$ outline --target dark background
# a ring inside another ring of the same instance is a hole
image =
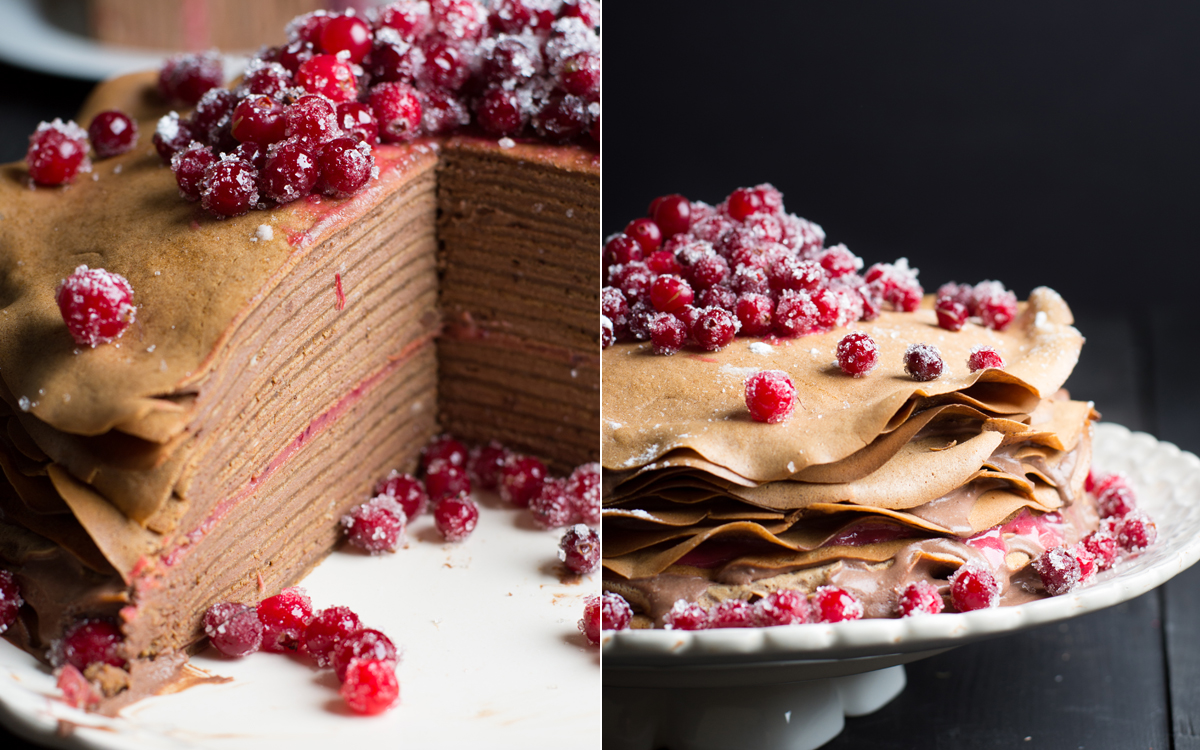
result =
[[[908,256],[929,292],[948,279],[967,283],[997,277],[1023,297],[1036,285],[1051,285],[1074,304],[1146,305],[1164,296],[1190,295],[1200,268],[1196,253],[1196,188],[1200,158],[1200,4],[1177,1],[1150,3],[765,2],[626,2],[607,2],[604,33],[604,232],[608,235],[644,213],[653,196],[676,192],[715,204],[737,187],[770,181],[783,191],[788,210],[824,225],[830,244],[842,242],[870,263]]]

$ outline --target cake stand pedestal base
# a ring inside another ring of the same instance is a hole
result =
[[[868,715],[884,706],[900,693],[907,682],[903,664],[878,670],[850,675],[775,684],[749,686],[648,688],[605,686],[603,702],[604,750],[791,750],[815,750],[841,733],[846,716]]]

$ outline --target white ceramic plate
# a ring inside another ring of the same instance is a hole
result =
[[[336,691],[337,681],[330,670],[317,670],[299,658],[260,653],[238,660],[225,659],[211,649],[192,659],[193,666],[234,680],[224,684],[203,684],[172,695],[151,698],[129,707],[114,719],[86,714],[57,701],[54,677],[31,656],[0,640],[0,718],[14,731],[43,743],[72,748],[261,750],[327,750],[389,746],[471,748],[599,747],[601,722],[599,649],[588,645],[577,628],[586,595],[599,592],[598,572],[576,583],[561,581],[556,544],[561,533],[534,529],[526,513],[506,508],[494,496],[482,498],[480,525],[469,539],[457,545],[443,543],[428,514],[411,524],[407,548],[383,557],[336,551],[303,582],[318,608],[342,604],[354,609],[369,626],[384,630],[404,653],[399,669],[402,705],[379,717],[350,716]]]
[[[1101,423],[1096,427],[1093,462],[1099,472],[1125,471],[1137,491],[1139,503],[1156,521],[1160,538],[1152,548],[1099,577],[1095,583],[1071,593],[1015,607],[899,619],[875,619],[828,625],[815,624],[756,629],[727,629],[708,631],[641,630],[605,633],[602,645],[606,684],[697,684],[696,680],[735,680],[748,684],[763,680],[766,672],[777,673],[777,681],[824,677],[868,671],[908,661],[976,640],[1065,619],[1115,605],[1151,590],[1200,560],[1200,458],[1144,433],[1133,433],[1118,425]]]

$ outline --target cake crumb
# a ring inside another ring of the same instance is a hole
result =
[[[512,138],[505,137],[498,140],[498,145],[503,149],[510,149],[515,146],[515,142]]]
[[[257,227],[255,234],[255,240],[269,241],[273,239],[273,229],[270,225],[262,224]]]

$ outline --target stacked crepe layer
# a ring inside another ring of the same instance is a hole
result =
[[[599,169],[594,159],[575,150],[515,144],[507,149],[482,139],[457,138],[448,143],[439,173],[439,235],[442,245],[441,305],[448,325],[437,347],[440,366],[440,421],[450,433],[475,442],[494,439],[547,460],[562,473],[599,457],[596,432],[599,421],[599,342],[595,319],[600,294],[595,281],[595,248],[599,233],[599,207],[587,197],[599,193]]]
[[[939,329],[932,310],[883,314],[878,320],[857,324],[880,345],[879,367],[864,378],[849,378],[835,365],[834,351],[845,330],[786,341],[738,340],[720,352],[659,358],[638,344],[617,346],[605,352],[604,494],[606,586],[629,596],[643,610],[658,617],[678,593],[703,601],[763,592],[780,585],[811,587],[827,582],[833,567],[847,562],[888,567],[897,555],[921,540],[950,540],[922,552],[953,568],[975,555],[970,546],[959,542],[1022,518],[1062,518],[1066,537],[1077,536],[1080,510],[1075,506],[1089,468],[1091,404],[1069,400],[1059,389],[1075,364],[1082,342],[1064,302],[1051,290],[1038,289],[1006,332],[996,332],[970,323],[961,333]],[[745,408],[743,382],[753,371],[784,369],[798,386],[796,411],[781,424],[752,423]],[[903,350],[918,341],[937,345],[948,368],[940,379],[920,384],[903,371]],[[965,363],[972,347],[993,346],[1007,362],[1004,369],[970,373]],[[1038,550],[1029,546],[1004,561],[1016,573]]]

